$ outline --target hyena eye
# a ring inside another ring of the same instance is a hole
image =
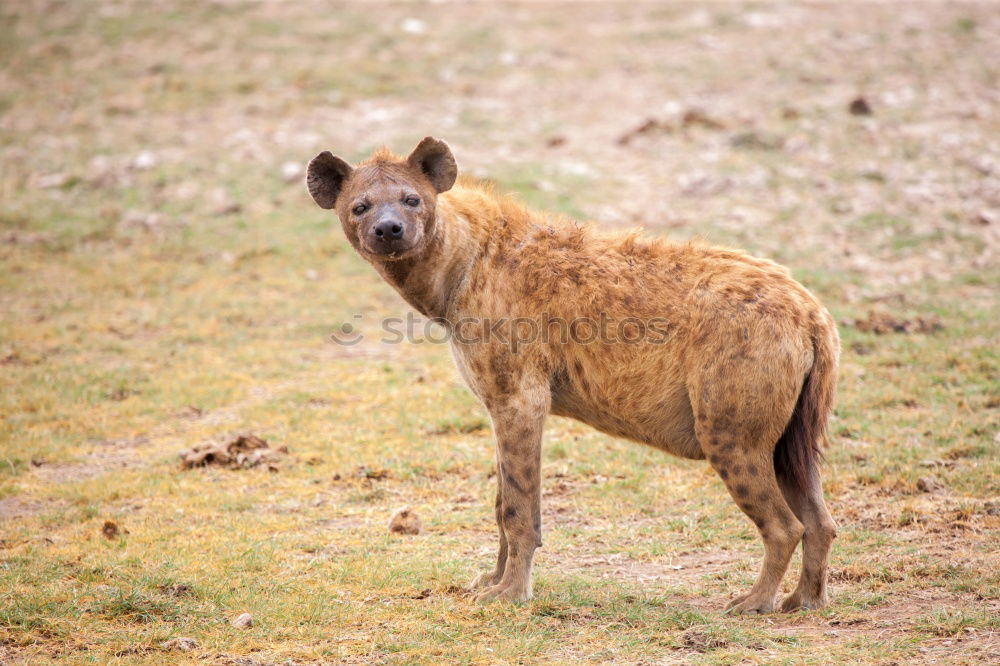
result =
[[[419,198],[411,195],[404,199],[404,203],[409,206],[413,207],[417,206],[420,202]]]
[[[363,214],[368,208],[367,204],[361,203],[355,206],[352,210],[353,214],[358,216]]]

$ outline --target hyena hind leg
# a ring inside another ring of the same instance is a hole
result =
[[[802,379],[808,359],[805,349],[796,349],[796,340],[789,338],[786,330],[769,320],[760,320],[755,328],[758,344],[750,344],[745,327],[742,339],[724,341],[705,349],[717,362],[704,365],[688,387],[695,420],[695,434],[701,448],[738,506],[757,527],[764,544],[764,560],[759,576],[750,591],[729,604],[727,611],[734,614],[771,612],[790,559],[802,538],[805,528],[788,504],[777,480],[774,458],[776,444],[793,415],[802,387]]]
[[[779,586],[795,549],[802,538],[804,527],[786,501],[780,488],[769,456],[757,455],[763,447],[743,447],[730,440],[710,449],[709,460],[738,506],[757,527],[763,541],[765,553],[762,568],[755,583],[749,592],[734,599],[727,607],[727,613],[738,614],[767,613],[773,611]]]
[[[788,612],[800,609],[819,609],[827,604],[827,573],[830,549],[836,534],[836,526],[824,502],[818,470],[814,469],[803,489],[788,479],[778,478],[785,499],[799,520],[803,523],[805,530],[802,541],[802,570],[798,584],[794,591],[783,600],[780,610]]]

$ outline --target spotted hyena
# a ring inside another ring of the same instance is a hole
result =
[[[355,167],[325,151],[312,160],[307,173],[308,190],[321,208],[335,209],[349,242],[414,309],[449,326],[454,360],[464,379],[489,412],[495,436],[498,478],[495,512],[499,530],[498,563],[471,583],[477,599],[529,600],[533,552],[541,545],[540,458],[543,426],[548,413],[575,418],[611,435],[631,439],[689,459],[707,459],[741,509],[757,527],[766,549],[761,573],[751,589],[728,604],[732,613],[761,613],[773,610],[779,585],[798,542],[803,544],[803,569],[797,588],[779,605],[782,610],[822,607],[826,602],[827,563],[836,527],[823,501],[820,478],[821,445],[834,394],[840,343],[833,319],[817,299],[779,265],[733,249],[643,239],[634,234],[602,235],[573,221],[529,209],[485,185],[458,179],[456,162],[446,143],[428,136],[404,159],[382,149]],[[581,321],[594,329],[600,321],[613,335],[583,335]],[[476,322],[504,322],[510,326],[491,336]]]

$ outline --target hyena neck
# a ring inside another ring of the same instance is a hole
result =
[[[442,201],[437,210],[435,223],[423,251],[410,258],[375,265],[378,272],[407,302],[424,316],[446,320],[457,295],[463,290],[473,259],[477,254],[474,250],[476,243],[469,220]]]

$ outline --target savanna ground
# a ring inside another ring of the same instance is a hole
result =
[[[988,662],[1000,655],[1000,488],[998,484],[1000,223],[1000,13],[991,5],[481,4],[390,5],[301,2],[12,2],[0,4],[0,646],[0,663],[271,663],[760,662],[817,663]],[[463,169],[494,181],[536,206],[680,241],[695,236],[778,259],[821,296],[841,323],[844,353],[826,472],[827,499],[841,529],[832,556],[831,604],[821,611],[751,618],[722,616],[725,601],[751,584],[762,556],[758,538],[706,466],[607,437],[568,420],[551,418],[544,456],[544,547],[537,556],[535,600],[522,606],[473,605],[460,588],[494,557],[492,449],[484,412],[460,384],[444,344],[382,344],[379,319],[406,314],[407,307],[348,247],[333,216],[313,206],[301,181],[304,162],[324,148],[356,160],[383,143],[404,152],[427,133],[449,140]],[[241,430],[290,448],[276,469],[179,468],[178,451]],[[386,521],[406,504],[424,520],[420,536],[390,535]],[[358,346],[338,347],[328,337],[346,321],[367,336]],[[856,324],[872,313],[903,330],[877,333]],[[244,611],[254,616],[248,630],[230,625]],[[188,652],[165,641],[191,637]]]

